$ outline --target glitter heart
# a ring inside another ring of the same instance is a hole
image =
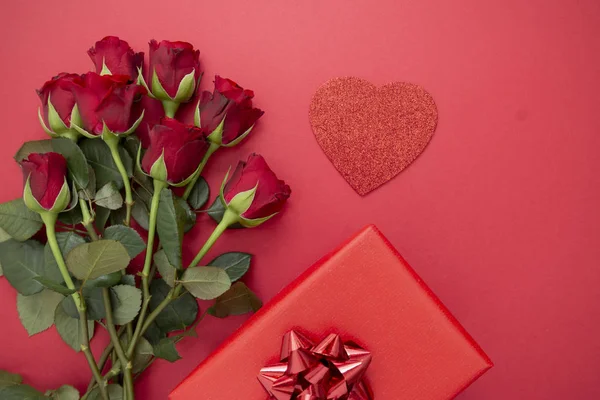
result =
[[[317,141],[334,166],[358,194],[365,195],[393,178],[412,163],[423,151],[432,137],[436,128],[438,115],[436,106],[432,97],[424,88],[410,83],[396,82],[377,87],[365,80],[354,77],[340,77],[328,81],[317,90],[310,104],[309,117]]]

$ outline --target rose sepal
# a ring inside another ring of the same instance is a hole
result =
[[[94,135],[90,133],[86,130],[78,125],[74,124],[72,124],[73,128],[79,133],[85,137],[91,139],[96,139],[100,138],[100,135]]]
[[[231,168],[229,168],[221,185],[219,196],[219,199],[222,203],[229,211],[237,216],[236,222],[247,228],[250,228],[258,226],[275,216],[277,212],[263,218],[249,219],[243,217],[242,214],[248,210],[253,203],[259,183],[258,182],[254,188],[243,192],[237,193],[228,204],[224,197],[224,191],[226,183],[228,179]]]
[[[101,135],[94,135],[82,128],[78,125],[72,124],[75,130],[87,138],[92,139],[103,138],[105,141],[110,138],[114,137],[118,138],[122,137],[126,137],[134,133],[141,123],[144,117],[145,110],[142,110],[140,116],[133,124],[130,128],[123,132],[114,132],[109,129],[105,123],[103,123],[103,129]]]
[[[63,211],[66,212],[73,210],[79,203],[79,196],[77,188],[77,186],[74,181],[73,183],[72,181],[71,196],[70,201],[68,205]]]
[[[168,172],[166,164],[164,158],[164,149],[161,156],[153,163],[148,175],[154,179],[160,181],[164,182],[168,182]]]
[[[254,200],[258,186],[258,182],[255,187],[246,191],[240,192],[235,195],[230,201],[225,203],[228,209],[232,210],[235,213],[241,218],[241,215],[247,211],[251,206]]]
[[[155,99],[161,100],[165,113],[168,117],[173,118],[178,109],[180,104],[189,101],[192,97],[198,85],[199,79],[196,83],[195,74],[195,68],[192,71],[184,76],[180,82],[175,97],[171,97],[166,91],[162,85],[155,69],[152,74],[152,94]]]
[[[102,68],[100,72],[100,74],[101,76],[106,75],[112,75],[112,73],[106,65],[105,61],[105,57],[103,57],[103,61]]]
[[[157,98],[152,92],[148,86],[143,76],[143,72],[141,67],[137,67],[138,75],[136,84],[143,86],[146,90],[148,96],[154,99],[158,99]]]
[[[279,213],[277,212],[266,217],[253,219],[248,219],[240,216],[239,220],[238,222],[243,226],[247,228],[251,228],[256,227],[260,225],[273,217]]]
[[[171,186],[176,187],[180,187],[187,186],[199,173],[203,166],[201,163],[197,168],[191,175],[184,180],[178,183],[173,183],[168,181],[168,173],[165,161],[164,160],[164,150],[159,158],[152,164],[151,170],[149,174],[144,171],[141,165],[141,146],[140,146],[137,153],[136,160],[136,165],[139,170],[145,175],[154,179],[159,180],[166,183]],[[156,165],[160,162],[163,165]],[[164,176],[163,173],[163,167],[164,169]],[[154,170],[156,166],[157,170]]]
[[[46,124],[43,118],[41,108],[38,107],[38,118],[43,129],[47,134],[53,138],[66,137],[76,142],[79,137],[79,132],[75,129],[74,125],[80,124],[81,120],[76,103],[73,107],[70,118],[70,124],[68,127],[62,119],[48,97],[48,116],[49,128]]]
[[[220,146],[227,147],[232,147],[237,145],[249,135],[253,129],[255,125],[254,124],[249,128],[241,135],[234,140],[232,141],[227,144],[223,144]]]
[[[207,138],[209,141],[219,146],[223,146],[222,141],[222,136],[224,127],[225,117],[224,117],[215,130],[208,135]]]
[[[183,103],[189,101],[193,95],[198,85],[195,78],[195,67],[191,72],[185,75],[180,82],[175,97],[171,97],[166,91],[162,85],[155,70],[153,71],[152,78],[152,92],[155,97],[156,98],[163,101],[170,101],[178,103]]]
[[[48,212],[57,214],[65,210],[69,206],[70,200],[70,188],[65,177],[61,190],[55,200],[53,206],[49,209],[44,208],[34,196],[31,189],[29,176],[24,187],[23,198],[24,202],[29,209],[40,214]]]

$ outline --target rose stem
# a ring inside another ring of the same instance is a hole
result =
[[[125,190],[125,195],[126,217],[124,221],[124,226],[130,226],[131,218],[131,212],[133,204],[133,199],[131,185],[126,169],[119,153],[119,138],[117,135],[109,134],[103,137],[109,148],[113,159],[121,176]],[[127,331],[128,339],[131,339],[133,330],[131,323],[127,323]],[[123,270],[123,275],[126,273]]]
[[[164,101],[162,101],[163,108],[166,116],[169,118],[175,118],[175,115],[179,107],[180,103],[168,100]]]
[[[206,254],[225,230],[229,226],[237,222],[238,222],[238,216],[233,212],[227,208],[220,223],[216,227],[213,232],[204,245],[195,257],[188,267],[188,268],[197,266],[201,260]]]
[[[228,226],[238,221],[238,216],[227,208],[222,219],[206,242],[198,253],[195,258],[190,264],[188,268],[196,266],[210,249]],[[163,301],[152,311],[144,322],[141,330],[142,334],[149,328],[152,323],[164,308],[169,305],[169,303],[178,297],[182,289],[182,285],[178,282],[169,292]],[[133,352],[131,345],[128,351],[129,358]]]
[[[110,298],[110,293],[108,288],[102,288],[103,296],[103,301],[106,313],[106,323],[109,334],[118,358],[124,371],[124,397],[128,400],[134,400],[135,394],[134,396],[132,373],[132,364],[126,356],[123,349],[122,345],[114,324],[112,313],[112,308]]]
[[[94,377],[99,387],[100,394],[104,400],[108,400],[108,396],[103,378],[90,349],[90,344],[85,303],[78,293],[80,292],[76,292],[71,295],[78,310],[80,318],[81,338],[81,349],[85,356]],[[69,289],[74,290],[76,289],[69,273],[56,238],[55,226],[58,215],[55,213],[46,212],[40,214],[43,221],[46,227],[48,242],[65,283]]]
[[[119,354],[118,349],[120,349],[123,356],[124,353],[119,339],[120,335],[115,328],[112,317],[112,310],[110,302],[110,294],[108,288],[103,288],[103,299],[107,317],[106,316],[107,327],[111,340],[110,346],[107,346],[107,349],[113,348],[117,348],[117,354]],[[80,202],[83,218],[83,224],[89,234],[92,241],[100,239],[91,224],[93,220],[86,202],[81,197]],[[111,354],[109,349],[106,353],[105,359],[100,361],[101,366],[99,366],[99,370],[102,370],[106,361]],[[121,357],[118,357],[122,364],[128,366],[131,364],[124,363]],[[131,329],[131,323],[126,326]],[[129,367],[130,376],[131,378],[131,370]],[[127,381],[127,376],[124,377]]]
[[[208,160],[213,153],[221,147],[216,144],[211,142],[210,146],[205,155],[203,159],[194,176],[188,185],[183,195],[183,199],[186,200],[188,199],[194,187],[198,180],[201,175],[201,173],[208,161]]]
[[[129,226],[131,219],[131,209],[133,205],[133,199],[130,181],[125,167],[122,161],[121,157],[119,153],[119,140],[118,136],[114,135],[107,135],[105,139],[104,139],[108,146],[111,152],[113,159],[122,178],[123,183],[125,190],[126,217],[123,225]]]
[[[104,368],[110,356],[113,349],[113,344],[111,341],[104,350],[100,357],[98,361],[99,370],[102,371]],[[89,383],[86,393],[91,391],[95,386],[95,380],[92,378]],[[120,327],[116,335],[120,338],[126,327]],[[104,376],[104,380],[107,381],[109,380],[108,373]]]
[[[144,266],[142,272],[142,278],[143,300],[142,306],[136,327],[132,339],[129,344],[127,352],[128,357],[131,357],[135,349],[136,344],[139,338],[142,334],[142,327],[144,323],[145,316],[148,309],[150,298],[149,283],[148,279],[153,257],[153,251],[155,235],[156,231],[157,217],[160,200],[160,195],[163,189],[169,186],[167,183],[154,179],[154,193],[152,199],[149,220],[148,238]]]
[[[98,240],[99,238],[92,224],[94,220],[90,213],[88,206],[85,199],[81,198],[80,197],[79,202],[82,213],[83,219],[82,223],[89,235],[92,240]]]

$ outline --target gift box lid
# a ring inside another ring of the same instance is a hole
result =
[[[262,366],[278,361],[282,336],[291,329],[297,329],[319,339],[334,331],[372,352],[373,358],[365,377],[376,400],[414,399],[425,400],[443,400],[453,398],[493,365],[491,361],[465,330],[400,255],[373,225],[365,228],[343,245],[308,269],[251,318],[180,384],[170,395],[171,400],[203,399],[212,400],[267,399],[267,394],[256,378]]]

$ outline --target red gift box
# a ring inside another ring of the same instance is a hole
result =
[[[365,377],[376,400],[414,399],[425,400],[443,400],[453,398],[493,365],[488,357],[400,255],[374,226],[368,226],[338,249],[315,264],[281,292],[213,353],[171,393],[170,400],[189,400],[193,399],[214,400],[267,399],[267,394],[257,379],[257,375],[262,367],[277,361],[283,335],[291,329],[297,329],[316,338],[322,338],[334,332],[370,351],[373,357]]]

